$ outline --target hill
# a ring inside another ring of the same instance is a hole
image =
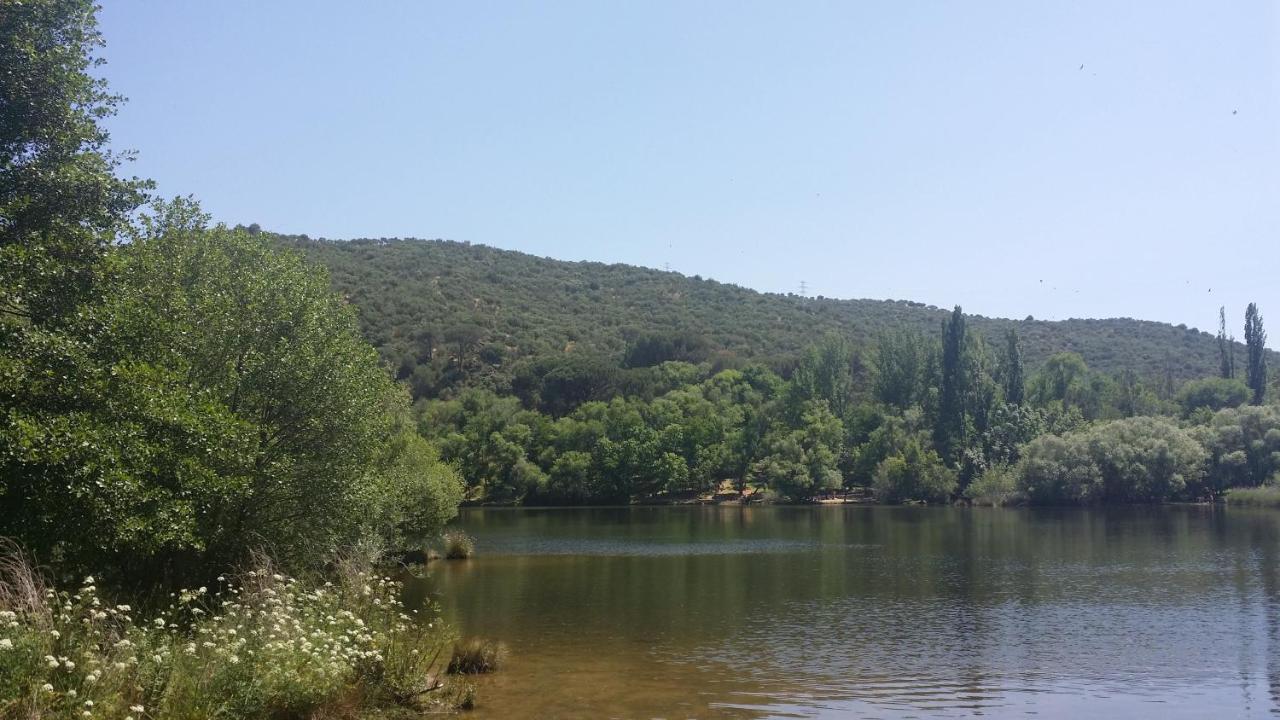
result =
[[[562,261],[460,242],[389,239],[336,241],[276,235],[278,241],[329,269],[333,286],[356,306],[363,332],[404,379],[417,372],[431,378],[415,384],[415,395],[437,395],[459,385],[503,386],[522,360],[568,353],[607,358],[622,364],[644,364],[644,348],[657,343],[666,356],[731,364],[739,359],[759,360],[785,370],[801,350],[831,332],[842,334],[858,348],[868,348],[886,331],[911,328],[935,336],[948,310],[909,301],[815,298],[766,293],[712,280],[628,265]],[[1081,354],[1091,368],[1115,375],[1129,368],[1142,377],[1179,382],[1217,374],[1218,350],[1214,335],[1191,328],[1135,319],[1012,320],[970,315],[969,327],[993,341],[1013,326],[1021,336],[1027,366],[1033,370],[1052,354],[1067,351]]]

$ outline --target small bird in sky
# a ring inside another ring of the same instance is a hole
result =
[[[1083,70],[1084,68],[1084,64],[1082,63],[1079,68],[1079,70]]]
[[[1238,109],[1234,110],[1233,109],[1232,115],[1233,113],[1233,116],[1238,114]]]

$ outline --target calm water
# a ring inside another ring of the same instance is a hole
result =
[[[465,510],[459,524],[478,539],[479,556],[471,561],[434,563],[412,592],[437,594],[446,616],[466,633],[505,639],[511,658],[500,673],[480,679],[480,718],[1051,717],[1133,718],[1262,717],[1280,713],[1280,512],[1197,507],[1052,511],[937,508],[816,507],[812,508],[673,507],[623,509]]]

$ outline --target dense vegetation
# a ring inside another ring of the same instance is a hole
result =
[[[455,512],[463,487],[456,473],[415,429],[408,391],[391,377],[322,270],[250,233],[211,226],[190,200],[156,204],[140,215],[149,183],[117,177],[122,157],[108,153],[101,123],[119,102],[92,73],[100,40],[89,0],[39,0],[0,5],[0,314],[0,535],[20,542],[0,555],[0,717],[255,717],[356,716],[368,707],[413,703],[434,686],[435,661],[452,640],[437,625],[401,613],[393,586],[363,571],[326,581],[341,550],[358,547],[398,550],[422,547]],[[207,599],[204,586],[249,562],[259,549],[308,582],[300,585],[257,567],[244,587],[222,585]],[[127,603],[101,604],[92,578],[72,594],[47,588],[32,559],[62,584],[91,573]],[[186,581],[201,587],[164,612],[156,600]]]
[[[830,332],[843,336],[865,357],[884,334],[900,330],[933,336],[950,311],[907,301],[841,300],[760,293],[712,280],[631,266],[559,261],[459,242],[404,240],[313,241],[296,236],[277,239],[328,268],[336,289],[356,305],[362,331],[418,398],[450,396],[463,387],[488,387],[503,393],[524,363],[567,355],[599,358],[618,367],[644,367],[671,359],[733,368],[746,361],[759,362],[786,376],[803,350]],[[999,343],[1008,329],[1017,329],[1028,369],[1037,370],[1050,356],[1067,351],[1081,355],[1091,368],[1115,377],[1129,370],[1153,387],[1217,374],[1220,352],[1212,334],[1184,327],[1129,319],[1044,321],[1027,318],[1019,321],[967,316],[969,329]],[[1243,363],[1245,349],[1232,343]]]
[[[1197,500],[1216,497],[1229,487],[1262,485],[1280,472],[1280,407],[1243,405],[1250,392],[1237,378],[1205,378],[1170,394],[1146,386],[1129,373],[1116,378],[1091,370],[1078,355],[1066,353],[1052,357],[1024,382],[1018,336],[1011,331],[998,351],[965,330],[965,317],[957,309],[936,340],[911,333],[886,334],[864,365],[843,339],[831,335],[807,351],[786,380],[760,364],[728,369],[672,361],[615,377],[612,399],[587,399],[598,378],[563,374],[559,363],[538,382],[522,382],[511,397],[472,387],[447,400],[420,400],[417,405],[420,427],[462,471],[473,499],[489,502],[559,503],[622,502],[658,498],[683,498],[749,488],[800,501],[862,488],[882,502],[945,502],[962,495],[978,502],[1092,503]]]

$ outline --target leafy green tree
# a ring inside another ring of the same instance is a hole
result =
[[[1192,428],[1192,434],[1208,452],[1206,493],[1216,495],[1231,487],[1249,487],[1262,485],[1280,471],[1280,408],[1273,405],[1259,406],[1242,406],[1220,410],[1204,425]]]
[[[5,362],[0,379],[23,389],[8,412],[0,468],[5,502],[0,503],[0,534],[17,535],[45,557],[114,565],[138,576],[175,578],[234,563],[254,546],[268,547],[282,561],[299,567],[372,532],[386,532],[391,543],[426,536],[455,511],[458,482],[407,429],[408,398],[384,371],[374,350],[359,336],[351,310],[331,291],[325,274],[243,232],[202,228],[203,217],[185,202],[167,206],[134,242],[115,250],[104,302],[71,329],[80,349],[66,358],[74,386]],[[396,505],[395,497],[416,503],[412,509]]]
[[[842,336],[828,334],[822,341],[808,350],[802,358],[791,379],[791,384],[795,406],[799,408],[814,400],[823,400],[837,417],[843,417],[852,406],[854,395],[854,368],[856,357],[851,345]]]
[[[802,407],[800,427],[794,429],[778,426],[766,438],[764,456],[752,466],[753,479],[768,486],[788,498],[795,500],[808,500],[825,491],[838,489],[842,484],[837,464],[841,449],[843,429],[839,420],[822,400],[810,400]]]
[[[1178,402],[1185,417],[1191,417],[1197,410],[1206,409],[1212,412],[1225,408],[1238,406],[1250,400],[1250,390],[1244,383],[1236,379],[1218,378],[1207,378],[1186,383],[1178,393]]]
[[[1245,338],[1247,359],[1246,372],[1246,383],[1252,391],[1252,404],[1261,405],[1264,401],[1267,385],[1266,350],[1266,335],[1262,317],[1255,303],[1250,303],[1246,310]]]
[[[92,75],[92,69],[104,62],[93,54],[102,45],[93,0],[41,0],[37,2],[6,2],[0,10],[0,161],[0,331],[5,344],[20,342],[23,328],[51,328],[85,300],[95,295],[105,252],[128,227],[130,214],[144,201],[148,182],[118,179],[115,173],[124,157],[107,151],[108,134],[100,122],[114,114],[121,98],[111,93],[104,81]]]
[[[1163,502],[1183,497],[1188,487],[1195,488],[1201,484],[1207,455],[1203,447],[1186,431],[1167,419],[1146,417],[1122,419],[1099,425],[1089,431],[1084,439],[1094,462],[1100,473],[1105,501],[1118,503]]]
[[[900,451],[888,457],[877,466],[874,475],[873,490],[878,501],[893,504],[911,501],[942,503],[948,501],[957,488],[956,474],[945,466],[938,454],[930,449],[925,449],[917,439],[913,438],[908,441]]]
[[[1019,487],[1033,504],[1087,504],[1097,502],[1104,496],[1101,472],[1090,453],[1087,444],[1074,437],[1044,434],[1028,444],[1018,465]]]
[[[904,411],[920,400],[923,389],[923,375],[925,359],[928,348],[922,337],[917,333],[901,330],[880,335],[873,358],[875,396],[881,402]]]

